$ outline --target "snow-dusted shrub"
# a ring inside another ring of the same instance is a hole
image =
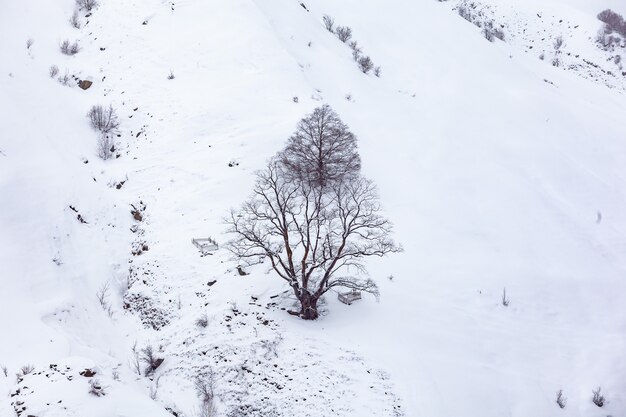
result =
[[[34,43],[34,39],[30,38],[28,40],[27,38],[26,44],[26,48],[29,50],[32,46]]]
[[[360,57],[358,60],[358,64],[359,68],[362,72],[366,74],[370,71],[371,71],[374,66],[373,62],[369,56],[364,56],[366,57]]]
[[[34,367],[32,364],[29,364],[22,366],[20,369],[19,375],[22,376],[32,373],[34,371]]]
[[[209,322],[208,315],[205,313],[199,317],[195,322],[196,326],[203,328],[205,328],[208,326]]]
[[[592,401],[595,405],[599,407],[603,407],[606,403],[606,399],[605,398],[601,393],[601,387],[599,387],[595,390],[592,390]]]
[[[157,357],[152,346],[150,344],[141,350],[140,360],[145,363],[144,374],[145,376],[149,376],[153,374],[156,369],[163,363],[164,359]]]
[[[380,66],[378,66],[374,68],[374,74],[376,77],[380,77],[382,73],[382,70]]]
[[[0,364],[0,369],[1,369],[4,376],[7,377],[8,377],[8,369],[6,365],[2,364],[1,366]]]
[[[99,6],[99,4],[97,0],[76,0],[76,4],[79,8],[84,9],[87,11],[91,11]]]
[[[360,58],[362,53],[362,49],[358,46],[357,41],[351,41],[349,44],[349,45],[352,50],[352,56],[355,62],[358,62],[359,58]]]
[[[606,29],[610,32],[615,32],[620,34],[626,37],[626,22],[623,17],[619,14],[615,12],[610,9],[606,9],[598,14],[596,17],[606,25]]]
[[[60,45],[60,50],[63,54],[72,56],[76,54],[80,51],[80,48],[77,42],[72,43],[71,44],[69,40],[64,40]]]
[[[457,11],[460,16],[466,20],[470,22],[473,22],[473,18],[470,7],[466,4],[462,4],[458,6]]]
[[[337,36],[341,41],[345,43],[352,38],[352,30],[350,27],[346,26],[338,26],[335,31],[335,32]]]
[[[328,15],[324,15],[322,19],[325,27],[329,32],[334,33],[334,27],[335,23],[334,19],[330,16]]]
[[[55,76],[58,75],[59,71],[59,70],[58,66],[54,65],[53,65],[49,67],[49,74],[51,78],[57,77]]]
[[[556,402],[558,406],[562,409],[564,409],[566,405],[567,401],[567,399],[568,398],[564,397],[563,392],[562,390],[559,390],[556,395]]]
[[[78,11],[76,10],[75,10],[69,20],[71,26],[77,29],[80,29],[81,25],[81,24]]]
[[[90,387],[88,392],[93,395],[97,397],[103,396],[106,395],[106,394],[99,380],[95,379],[91,379],[89,382],[89,387]]]
[[[115,144],[113,140],[109,134],[103,133],[99,135],[97,142],[97,154],[101,159],[106,160],[111,159],[115,152]],[[110,305],[106,308],[103,306],[104,310],[112,317],[112,311]]]
[[[484,37],[492,43],[496,38],[502,41],[504,41],[505,36],[503,31],[501,27],[498,27],[493,20],[485,22],[483,26],[482,32]]]
[[[214,417],[217,413],[216,407],[214,402],[215,394],[215,376],[213,371],[210,368],[195,379],[195,385],[196,393],[199,398],[201,403],[200,413],[200,417]]]
[[[175,76],[172,70],[170,70],[170,72],[167,77],[168,80],[172,80],[175,79]]]
[[[555,40],[553,44],[554,50],[554,56],[552,61],[552,65],[556,67],[559,67],[562,63],[561,59],[562,49],[564,45],[565,44],[563,39],[562,36],[558,36]]]
[[[94,105],[90,110],[87,115],[89,117],[92,128],[102,133],[107,133],[115,131],[119,126],[119,121],[117,115],[111,104],[107,109],[100,105]]]
[[[72,79],[71,75],[67,72],[63,75],[59,76],[58,80],[59,82],[60,83],[65,86],[69,86],[71,84],[72,80]]]

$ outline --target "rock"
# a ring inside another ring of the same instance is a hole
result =
[[[79,372],[80,375],[86,377],[92,377],[97,374],[96,373],[94,370],[88,368],[83,371]]]
[[[80,80],[78,84],[81,89],[86,90],[92,86],[93,82],[88,80]]]

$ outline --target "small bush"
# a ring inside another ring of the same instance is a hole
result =
[[[27,39],[26,44],[26,48],[29,50],[32,46],[34,44],[34,40],[32,38],[28,38],[30,39]]]
[[[213,371],[210,369],[202,375],[196,378],[195,385],[196,392],[201,402],[200,417],[212,417],[216,415],[217,411],[214,402],[215,392],[214,394],[215,386],[215,377]]]
[[[322,19],[325,27],[329,32],[334,33],[334,27],[335,23],[334,19],[330,16],[328,15],[324,15]]]
[[[203,328],[205,328],[208,326],[209,322],[209,320],[207,315],[206,313],[201,316],[195,321],[196,326]]]
[[[335,32],[337,36],[341,41],[345,43],[352,38],[352,31],[350,27],[346,26],[338,26]]]
[[[99,4],[97,0],[76,0],[76,4],[79,8],[84,9],[87,11],[91,11],[99,6]]]
[[[374,66],[373,62],[369,56],[367,56],[359,58],[358,63],[359,69],[365,74],[366,74],[370,71],[371,71]]]
[[[77,42],[72,43],[71,44],[69,40],[64,40],[60,45],[60,49],[63,54],[72,56],[78,53],[80,49],[80,48]]]
[[[601,387],[599,387],[595,390],[592,390],[593,396],[592,395],[592,400],[595,405],[599,407],[603,407],[606,403],[606,399],[605,398],[601,393]]]
[[[5,377],[8,377],[8,369],[6,365],[0,365],[0,368]]]
[[[507,297],[506,292],[506,288],[504,288],[501,300],[503,306],[508,307],[509,303],[510,305],[510,301]]]
[[[34,370],[34,366],[31,364],[27,364],[29,365],[22,366],[20,369],[20,375],[23,376],[32,373]]]
[[[380,77],[382,73],[381,67],[379,66],[378,66],[374,68],[374,74],[376,77]]]
[[[49,74],[51,78],[57,77],[55,76],[58,75],[59,71],[59,70],[58,66],[54,65],[53,65],[49,67]]]
[[[59,83],[60,83],[65,86],[70,86],[72,81],[72,79],[71,75],[67,72],[66,73],[58,78]]]
[[[170,70],[170,72],[167,77],[168,80],[172,80],[175,79],[175,76],[172,70]]]
[[[349,45],[352,50],[352,56],[355,62],[358,62],[359,58],[360,58],[362,53],[362,49],[358,46],[357,41],[351,41],[349,44]]]
[[[105,391],[100,383],[97,379],[91,379],[89,382],[90,390],[89,388],[89,393],[97,397],[100,397],[106,395]]]
[[[564,409],[566,405],[567,399],[567,398],[563,396],[563,391],[561,390],[559,390],[556,395],[556,402],[558,406],[562,409]]]
[[[150,344],[141,350],[140,360],[145,363],[144,374],[145,376],[149,376],[153,374],[156,369],[163,363],[164,359],[157,357],[152,346]]]
[[[75,10],[69,20],[71,26],[77,29],[80,29],[81,25],[80,18],[79,20],[79,15],[78,11]]]
[[[107,133],[115,131],[119,127],[119,123],[117,115],[114,109],[110,105],[107,109],[102,106],[98,105],[97,106],[93,106],[87,115],[89,117],[92,128],[103,133]]]

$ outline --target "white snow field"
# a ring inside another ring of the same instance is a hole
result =
[[[81,29],[72,28],[68,20],[76,7],[74,0],[19,0],[0,3],[0,367],[0,416],[191,417],[203,415],[194,384],[198,377],[214,383],[215,416],[602,417],[626,417],[626,79],[613,59],[626,48],[608,52],[596,46],[597,13],[609,7],[626,16],[623,0],[477,0],[475,5],[505,27],[505,41],[488,42],[478,28],[457,15],[458,1],[412,0],[363,1],[297,0],[105,0],[88,16],[80,10]],[[300,119],[321,104],[329,104],[358,137],[364,174],[376,182],[385,211],[405,252],[367,262],[370,275],[380,285],[380,301],[368,296],[348,307],[328,294],[320,319],[307,322],[286,313],[295,301],[267,264],[254,265],[241,277],[228,250],[223,217],[249,195],[257,169],[282,147]],[[94,105],[114,106],[121,122],[113,159],[104,161],[97,154],[97,133],[90,128],[87,111]],[[348,47],[323,27],[325,13],[353,29],[353,38],[383,71],[380,77],[360,72]],[[150,345],[163,362],[150,377],[137,374],[136,352]],[[558,35],[565,39],[564,65],[556,68],[538,54],[549,54]],[[203,257],[191,239],[215,237],[221,248]],[[77,41],[81,49],[74,57],[61,54],[59,44],[64,40]],[[603,408],[593,404],[591,392],[599,387],[606,400]],[[70,76],[94,81],[84,92]],[[555,402],[559,389],[568,400],[562,410]],[[51,65],[58,65],[59,75],[49,76]],[[67,72],[68,86],[56,81]],[[504,288],[510,305],[501,304]]]

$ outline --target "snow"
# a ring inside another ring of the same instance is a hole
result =
[[[591,39],[602,25],[594,16],[607,7],[626,15],[620,0],[481,1],[511,32],[510,40],[491,43],[453,10],[458,2],[388,0],[384,3],[322,0],[305,2],[309,12],[292,0],[242,0],[220,1],[103,0],[79,31],[69,26],[73,0],[45,3],[25,0],[2,5],[0,32],[0,213],[0,364],[8,367],[8,378],[0,372],[0,416],[13,415],[18,400],[36,416],[143,416],[196,416],[200,406],[193,380],[210,369],[215,373],[218,413],[267,416],[557,416],[625,416],[626,326],[622,296],[626,288],[626,170],[624,78],[597,76],[579,68],[556,68],[536,57],[557,36],[565,34],[567,51],[612,66]],[[381,285],[381,301],[366,296],[348,307],[329,294],[320,320],[307,323],[285,313],[294,301],[266,265],[251,265],[243,278],[223,245],[228,239],[221,219],[250,193],[254,171],[280,149],[300,118],[322,103],[330,104],[358,137],[364,173],[378,184],[382,202],[405,252],[369,262],[370,275]],[[94,104],[113,105],[122,120],[117,159],[102,161],[96,155],[96,136],[85,115]],[[360,74],[349,48],[324,29],[320,18],[326,13],[353,29],[355,40],[382,70],[382,77]],[[165,360],[151,378],[136,374],[131,364],[135,342],[139,349],[151,344]],[[95,82],[88,91],[62,85],[47,74],[51,65]],[[198,235],[215,237],[221,248],[205,258],[189,241]],[[107,395],[89,395],[89,380],[78,372],[93,368]],[[82,50],[72,58],[61,54],[57,46],[63,39],[78,40]],[[600,386],[609,403],[600,409],[591,402],[591,390]],[[106,283],[111,316],[95,296]],[[36,368],[19,383],[14,376],[27,363]],[[560,388],[569,401],[562,411],[554,402]],[[146,207],[139,222],[129,212],[142,201]],[[555,23],[562,19],[579,32],[565,31]],[[500,304],[504,287],[511,304]],[[206,313],[207,327],[195,324]]]

